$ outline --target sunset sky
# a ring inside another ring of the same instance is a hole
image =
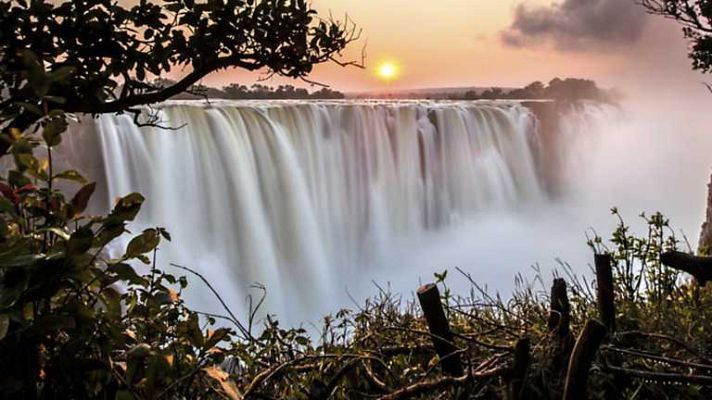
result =
[[[690,71],[690,65],[686,57],[686,43],[681,37],[680,29],[674,22],[648,15],[631,0],[495,0],[313,0],[313,5],[323,16],[331,13],[337,18],[347,13],[363,30],[362,41],[352,44],[344,59],[359,59],[363,44],[367,43],[367,69],[343,68],[333,64],[318,66],[311,78],[345,91],[458,86],[520,86],[535,80],[547,81],[555,76],[591,78],[600,82],[602,86],[635,89],[651,85],[699,88],[703,77]],[[225,71],[206,78],[205,84],[219,86],[232,82],[253,83],[255,76],[239,71]],[[380,80],[374,72],[383,61],[394,61],[399,67],[398,79]],[[266,83],[276,85],[286,81],[275,79]]]

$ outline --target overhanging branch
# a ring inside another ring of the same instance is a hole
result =
[[[696,256],[680,252],[668,252],[662,254],[660,258],[662,263],[667,266],[688,273],[694,277],[701,286],[703,286],[712,279],[712,257],[708,257]]]

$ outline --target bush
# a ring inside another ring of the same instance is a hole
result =
[[[11,151],[16,165],[0,183],[0,326],[0,385],[3,397],[81,398],[90,397],[119,398],[196,397],[212,391],[211,386],[201,383],[215,373],[206,367],[220,363],[224,356],[215,346],[231,338],[231,330],[224,328],[207,330],[197,314],[187,309],[180,298],[180,291],[187,281],[157,269],[155,262],[156,252],[161,240],[170,240],[169,234],[162,228],[146,229],[131,240],[122,256],[108,260],[101,250],[127,231],[127,224],[135,218],[144,199],[140,194],[133,193],[118,200],[108,216],[90,217],[83,214],[95,187],[95,183],[87,183],[77,171],[53,172],[51,161],[52,147],[60,142],[66,124],[65,115],[46,115],[41,124],[42,139],[13,130]],[[54,187],[59,180],[68,180],[82,185],[70,200]],[[34,153],[39,146],[46,147],[48,158],[40,159]]]

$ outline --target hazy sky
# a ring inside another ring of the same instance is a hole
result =
[[[604,86],[614,86],[626,89],[656,86],[700,89],[703,77],[690,71],[690,65],[686,57],[686,45],[679,28],[674,22],[647,15],[631,0],[475,0],[313,0],[314,7],[324,16],[331,12],[336,18],[346,13],[363,29],[363,39],[358,43],[354,43],[345,55],[345,59],[359,58],[362,45],[367,42],[367,70],[329,65],[318,66],[311,78],[343,90],[351,91],[393,88],[462,86],[519,86],[535,80],[547,81],[555,76],[594,78]],[[401,66],[400,78],[386,84],[374,77],[373,68],[384,60],[393,60]],[[252,83],[254,76],[238,71],[228,71],[206,77],[205,84],[221,85],[231,82]],[[283,83],[277,79],[272,84]]]

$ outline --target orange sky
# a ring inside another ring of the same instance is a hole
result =
[[[691,72],[685,53],[685,43],[678,28],[673,22],[650,16],[641,39],[623,46],[600,46],[594,49],[560,50],[546,43],[520,48],[505,46],[500,34],[512,24],[515,7],[521,0],[314,0],[312,5],[324,16],[330,12],[336,17],[347,13],[363,30],[363,40],[353,45],[345,55],[347,59],[359,57],[362,45],[367,39],[367,70],[340,67],[335,64],[318,66],[310,78],[341,90],[352,91],[398,88],[462,86],[520,86],[535,80],[547,81],[554,77],[578,77],[595,79],[605,86],[636,87],[663,82],[673,84],[698,85],[702,77]],[[256,77],[241,71],[225,71],[206,78],[203,83],[218,86],[233,82],[252,83]],[[390,82],[381,82],[373,75],[373,68],[382,60],[395,60],[401,67],[400,79]],[[550,0],[527,0],[528,5],[551,5]],[[267,84],[280,84],[286,81],[275,79]]]

